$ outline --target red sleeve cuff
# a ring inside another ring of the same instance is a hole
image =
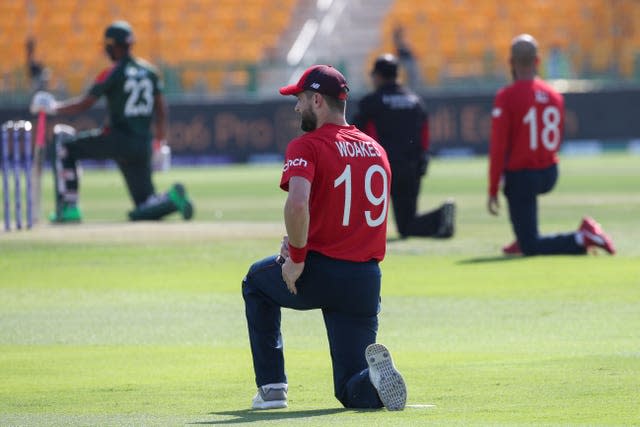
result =
[[[289,256],[294,263],[301,263],[305,261],[307,253],[307,246],[300,248],[295,247],[289,243],[288,246],[289,252]]]

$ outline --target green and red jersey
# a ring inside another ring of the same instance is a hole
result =
[[[151,125],[154,108],[154,97],[162,91],[163,87],[157,71],[151,64],[141,59],[127,56],[98,75],[93,85],[88,93],[96,97],[106,96],[109,114],[109,126],[128,134],[151,139]]]

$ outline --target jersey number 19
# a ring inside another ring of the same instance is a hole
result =
[[[378,165],[373,165],[368,168],[364,178],[366,199],[374,206],[383,205],[382,211],[377,218],[372,218],[372,211],[366,210],[364,214],[367,225],[371,227],[376,227],[382,224],[386,218],[388,198],[387,190],[388,186],[388,178],[384,169]],[[350,222],[350,217],[352,198],[352,182],[351,165],[347,165],[342,173],[334,182],[334,189],[345,184],[345,199],[342,226],[348,226]],[[372,183],[373,177],[378,174],[382,177],[383,185],[382,193],[378,196],[374,195],[372,189]]]

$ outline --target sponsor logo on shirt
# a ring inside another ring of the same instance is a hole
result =
[[[536,91],[535,92],[535,96],[536,102],[545,104],[549,102],[549,97],[548,93],[543,91],[538,90]]]
[[[502,113],[502,109],[498,107],[494,107],[492,111],[492,117],[496,118],[500,117]]]
[[[291,167],[307,167],[308,163],[305,159],[301,158],[298,158],[294,159],[287,159],[285,162],[284,169],[283,167],[283,172],[285,172]]]
[[[335,144],[338,150],[341,157],[381,157],[381,154],[373,143],[369,141],[358,141],[354,142],[342,141],[334,141]]]

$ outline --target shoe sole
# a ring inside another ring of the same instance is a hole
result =
[[[455,203],[451,202],[447,202],[442,205],[442,213],[443,223],[438,231],[435,236],[441,238],[450,238],[454,236],[455,230],[455,212],[456,208]]]
[[[383,404],[388,410],[403,410],[406,404],[407,392],[405,381],[394,365],[389,351],[384,345],[376,343],[370,345],[366,348],[365,355],[369,368],[371,382],[376,389]]]
[[[255,401],[252,405],[252,409],[257,410],[280,409],[289,407],[286,401],[264,401],[260,403],[255,403]]]

